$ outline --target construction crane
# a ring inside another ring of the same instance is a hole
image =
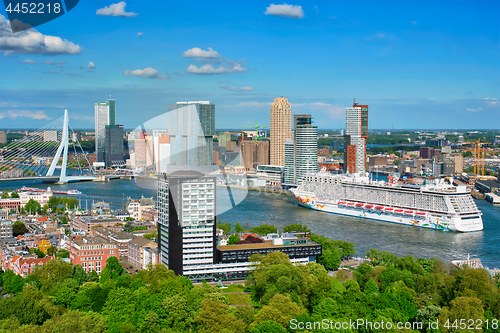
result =
[[[265,129],[266,127],[259,126],[257,122],[255,125],[256,126],[241,125],[238,127],[246,128],[250,128],[255,130],[254,142],[255,141],[257,141],[258,137],[258,129]],[[244,138],[244,132],[242,129],[242,142]]]
[[[474,166],[474,172],[477,176],[478,174],[481,169],[481,177],[484,177],[484,168],[485,148],[481,145],[485,145],[487,143],[481,143],[479,138],[477,141],[465,142],[473,145],[473,147],[469,148],[464,148],[464,150],[473,152]]]

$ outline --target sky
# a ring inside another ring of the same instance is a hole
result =
[[[211,101],[216,106],[216,128],[236,128],[257,123],[269,129],[271,102],[282,95],[291,102],[293,114],[312,113],[314,123],[320,130],[345,128],[345,108],[351,106],[354,97],[361,104],[369,104],[369,129],[500,129],[500,1],[294,1],[290,2],[250,1],[104,1],[82,0],[74,9],[54,20],[25,31],[12,33],[5,8],[0,8],[0,128],[39,128],[62,116],[68,108],[71,128],[94,128],[94,102],[116,99],[116,123],[131,129],[168,111],[168,105],[180,101]]]

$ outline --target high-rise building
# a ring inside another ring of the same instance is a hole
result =
[[[215,105],[207,101],[200,101],[198,102],[179,102],[170,106],[170,110],[167,115],[167,132],[170,137],[170,147],[171,151],[170,164],[180,166],[211,166],[213,155],[213,135],[215,135]]]
[[[71,136],[72,141],[74,142],[81,141],[81,132],[79,131],[74,131]]]
[[[158,137],[158,148],[157,171],[161,173],[164,173],[168,171],[168,166],[170,163],[170,156],[171,152],[170,147],[170,137],[168,134],[164,133]],[[156,144],[155,147],[156,149]]]
[[[119,165],[124,165],[124,151],[123,147],[124,137],[123,139],[124,132],[123,125],[106,125],[105,128],[104,160],[106,168],[107,167]]]
[[[156,167],[156,171],[159,172],[160,168],[160,146],[159,141],[160,137],[164,134],[168,135],[166,129],[156,129],[158,130],[153,130],[153,142],[154,156],[154,160]]]
[[[317,145],[318,133],[316,126],[312,126],[312,119],[311,115],[294,115],[294,126],[292,146],[290,148],[290,143],[287,139],[285,150],[285,183],[300,184],[304,173],[314,173],[318,171],[317,157],[318,151]],[[292,149],[292,153],[286,151]]]
[[[434,153],[434,149],[430,147],[420,147],[419,150],[419,154],[420,158],[425,159],[429,159],[433,158],[435,154]]]
[[[133,157],[134,162],[132,166],[132,167],[137,168],[145,168],[147,165],[147,153],[146,136],[145,132],[140,131],[142,132],[139,132],[137,137],[133,142],[133,149],[134,159]]]
[[[159,175],[158,182],[158,222],[157,227],[160,261],[177,274],[183,274],[187,267],[215,264],[216,236],[216,217],[215,213],[216,201],[216,179],[212,176],[204,176],[201,172],[182,170],[171,173]]]
[[[293,184],[294,168],[294,143],[293,139],[286,139],[284,145],[285,149],[284,178],[284,183],[287,184]]]
[[[344,138],[344,167],[345,171],[361,173],[366,172],[366,139],[368,136],[368,105],[358,105],[355,99],[352,107],[346,109],[346,128]]]
[[[242,165],[244,165],[246,171],[255,170],[257,165],[269,165],[269,141],[242,141],[241,146],[241,154],[243,161]]]
[[[287,99],[283,97],[277,97],[271,105],[271,113],[270,118],[271,122],[270,133],[270,165],[285,166],[285,140],[292,138],[291,127],[291,106]]]
[[[105,149],[105,145],[106,125],[115,126],[115,113],[116,105],[114,99],[110,99],[106,102],[95,102],[95,150],[96,162],[105,162],[104,157]]]
[[[3,144],[7,143],[7,132],[5,131],[0,131],[0,144],[2,144],[3,142]]]

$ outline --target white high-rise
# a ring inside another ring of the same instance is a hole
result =
[[[116,106],[114,98],[107,101],[109,102],[95,102],[95,162],[104,162],[105,145],[105,141],[106,125],[115,126],[115,108]]]

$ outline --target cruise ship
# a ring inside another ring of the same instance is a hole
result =
[[[391,178],[388,182],[370,180],[368,175],[349,174],[335,175],[324,172],[312,174],[305,174],[300,187],[290,190],[300,205],[312,209],[330,213],[339,214],[426,228],[450,231],[469,232],[483,230],[482,214],[475,203],[470,193],[464,185],[456,186],[449,184],[445,184],[443,180],[436,180],[431,184],[418,186],[401,184]]]

